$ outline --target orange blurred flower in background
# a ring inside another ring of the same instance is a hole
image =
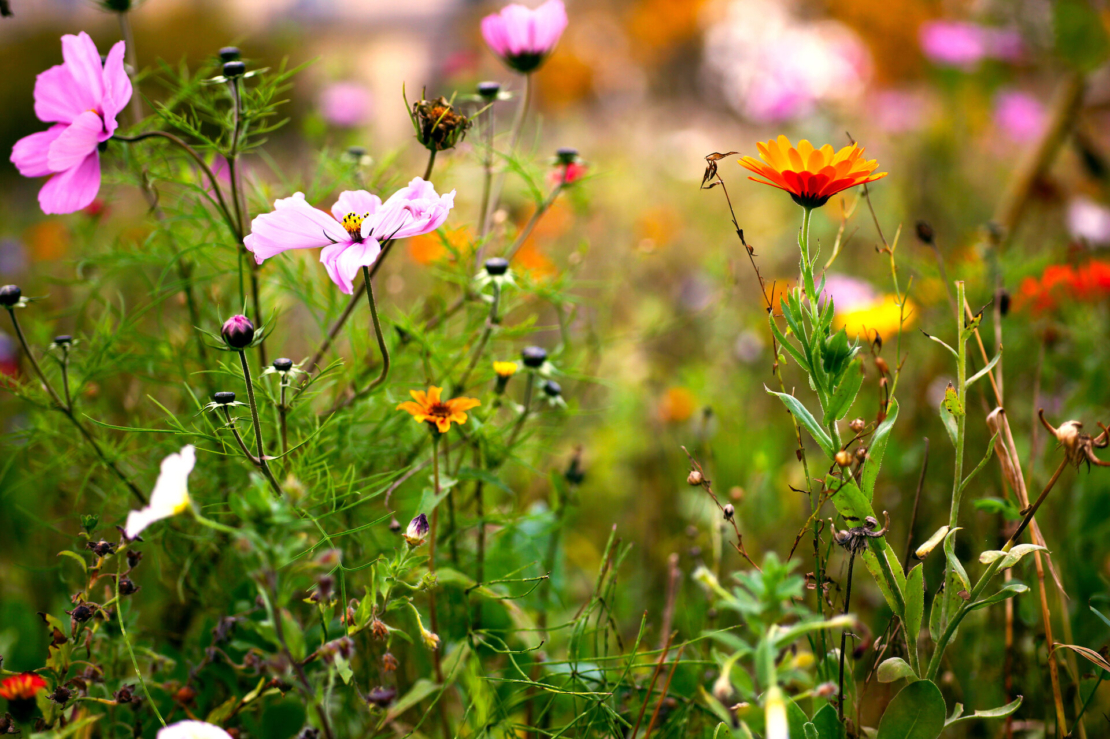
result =
[[[668,424],[675,424],[682,423],[690,419],[696,410],[697,402],[693,393],[685,387],[672,387],[667,389],[658,404],[658,413],[660,420]]]
[[[1028,277],[1021,283],[1015,307],[1019,310],[1027,309],[1036,314],[1054,310],[1066,302],[1093,302],[1110,296],[1110,261],[1093,260],[1077,268],[1070,265],[1049,265],[1039,277]]]
[[[481,405],[479,400],[465,397],[446,400],[441,400],[442,387],[430,386],[427,392],[415,390],[409,392],[414,400],[399,404],[396,409],[406,411],[418,422],[426,422],[435,426],[439,433],[448,433],[451,423],[464,424],[468,417],[466,411]]]
[[[411,258],[419,264],[427,266],[446,259],[454,259],[456,255],[469,256],[471,249],[471,242],[469,232],[465,225],[452,229],[444,229],[440,232],[434,232],[413,237],[408,243],[408,251]]]
[[[0,683],[0,697],[10,701],[19,700],[27,700],[33,698],[37,692],[47,687],[46,681],[39,675],[30,672],[26,672],[3,679]]]
[[[777,140],[756,143],[763,163],[749,156],[742,157],[740,165],[762,177],[749,177],[752,181],[776,187],[790,193],[795,202],[805,208],[815,208],[824,205],[832,196],[849,188],[875,181],[886,176],[886,172],[873,174],[878,165],[876,160],[863,159],[864,149],[855,143],[834,152],[833,146],[827,144],[816,150],[808,140],[801,140],[796,149],[785,135],[780,135]]]

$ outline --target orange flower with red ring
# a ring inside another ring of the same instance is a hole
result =
[[[796,203],[807,209],[823,206],[832,196],[847,189],[885,177],[887,173],[873,173],[878,166],[877,161],[863,159],[864,149],[856,144],[835,151],[828,143],[817,150],[808,140],[801,140],[795,148],[786,136],[780,135],[777,139],[756,143],[762,161],[745,155],[739,164],[760,177],[748,177],[753,181],[787,191]]]
[[[441,400],[442,387],[430,386],[427,392],[416,390],[409,391],[413,400],[399,404],[396,409],[408,412],[417,422],[426,422],[435,426],[439,433],[448,433],[451,423],[462,424],[468,420],[467,411],[480,405],[480,400],[464,397],[447,400]]]
[[[26,672],[9,677],[0,682],[0,697],[10,701],[19,700],[28,700],[34,698],[35,694],[47,687],[46,681],[36,673]]]

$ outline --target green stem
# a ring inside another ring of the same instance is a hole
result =
[[[501,295],[501,285],[496,279],[493,283],[492,301],[489,314],[483,331],[475,348],[467,367],[462,376],[454,386],[452,395],[456,395],[464,389],[469,378],[479,362],[494,328],[500,321],[498,314]]]
[[[809,303],[814,320],[818,320],[820,308],[818,304],[818,298],[813,271],[813,262],[810,257],[809,242],[812,208],[804,208],[802,225],[799,235],[799,244],[801,251],[801,271],[804,291]]]
[[[238,352],[241,361],[250,409],[255,432],[257,456],[260,467],[274,491],[279,497],[283,495],[283,491],[277,481],[269,467],[265,454],[261,428],[260,418],[257,407],[248,361],[244,351],[240,350]]]
[[[965,446],[966,408],[966,345],[962,312],[957,313],[957,391],[958,401],[964,411],[956,417],[957,429],[953,490],[950,510],[949,525],[950,529],[957,529],[958,515],[963,489],[963,467]],[[963,306],[965,297],[965,286],[963,281],[956,281],[957,305]],[[945,588],[954,586],[951,566],[946,563],[945,574]],[[942,606],[942,621],[947,622],[949,617],[948,610],[950,599],[945,597]]]
[[[429,181],[435,164],[437,154],[437,150],[433,148],[430,151],[429,159],[425,170],[423,178],[425,181]]]
[[[517,109],[510,133],[510,141],[508,149],[508,156],[513,156],[526,118],[532,95],[532,74],[525,74],[525,84],[522,99]],[[488,203],[485,216],[487,227],[492,218],[492,214],[498,207],[506,173],[502,171],[498,176]]]
[[[135,673],[149,704],[153,709],[158,720],[164,728],[167,724],[150,693],[149,689],[140,670],[132,645],[127,635],[122,610],[122,602],[119,590],[119,583],[122,570],[122,561],[124,556],[122,552],[117,552],[117,572],[115,580],[115,596],[117,603],[117,620],[121,631],[121,635],[128,651]]]

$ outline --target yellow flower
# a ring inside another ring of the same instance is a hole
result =
[[[796,149],[785,135],[780,135],[777,139],[756,143],[763,162],[749,156],[742,157],[739,164],[760,177],[748,177],[753,181],[772,186],[790,193],[795,202],[806,208],[821,207],[834,195],[847,189],[885,177],[887,173],[873,174],[878,165],[876,160],[863,159],[864,149],[854,143],[835,152],[832,146],[827,144],[816,150],[808,140],[801,140]]]
[[[834,327],[838,329],[844,327],[850,336],[864,334],[871,336],[876,332],[885,339],[896,334],[904,311],[893,295],[888,295],[849,311],[838,313],[834,318]],[[907,300],[904,312],[905,316],[904,330],[913,324],[916,312],[912,303]]]
[[[517,372],[518,366],[516,362],[508,361],[493,361],[493,367],[495,372],[499,377],[508,378],[512,376]]]
[[[414,400],[398,404],[397,409],[410,413],[417,422],[427,422],[433,424],[440,433],[448,433],[452,422],[460,425],[466,422],[468,417],[466,411],[480,405],[480,401],[472,398],[458,398],[442,401],[441,396],[442,388],[430,386],[427,392],[414,390],[409,392]]]

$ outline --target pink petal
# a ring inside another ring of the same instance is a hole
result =
[[[54,173],[47,164],[48,152],[51,144],[56,140],[67,127],[65,124],[57,124],[48,130],[26,136],[15,143],[10,159],[24,177],[39,177]]]
[[[37,76],[34,90],[35,114],[42,121],[70,124],[77,116],[95,106],[95,102],[87,91],[81,89],[73,77],[66,65],[57,65],[46,70]]]
[[[332,213],[337,221],[341,221],[349,213],[355,213],[360,215],[377,213],[382,204],[380,198],[364,190],[356,191],[343,191],[332,208]]]
[[[526,7],[516,4],[511,4],[502,9],[501,14],[504,23],[505,33],[508,49],[508,55],[517,55],[532,52],[534,48],[532,35],[533,11]]]
[[[410,184],[390,197],[375,216],[363,222],[362,233],[364,238],[371,236],[378,240],[407,238],[432,232],[444,223],[454,203],[455,191],[441,196],[437,194],[432,184],[418,177],[413,179]]]
[[[325,265],[329,275],[335,284],[346,294],[353,294],[353,282],[363,266],[369,267],[376,261],[381,251],[380,245],[375,240],[369,240],[361,243],[354,243],[342,248],[336,245],[325,248],[321,254],[321,260]]]
[[[66,34],[62,38],[63,56],[65,64],[80,90],[85,93],[81,100],[82,108],[99,110],[104,97],[103,68],[100,56],[95,44],[85,31],[75,36]]]
[[[46,163],[52,171],[57,172],[68,170],[78,165],[91,153],[96,153],[103,128],[103,124],[98,114],[86,111],[75,119],[50,146]]]
[[[487,44],[494,53],[503,57],[509,55],[509,46],[505,27],[505,23],[500,14],[495,13],[482,18],[481,27],[482,35]]]
[[[88,206],[96,196],[99,190],[101,179],[98,154],[95,149],[79,165],[51,177],[40,191],[38,199],[43,212],[47,214],[63,214],[75,212]]]
[[[568,24],[567,14],[562,0],[550,0],[536,9],[534,16],[535,30],[535,46],[534,51],[538,53],[547,54],[553,50]]]
[[[104,96],[101,108],[105,124],[105,130],[109,137],[117,129],[116,117],[130,101],[133,92],[131,80],[128,76],[124,67],[125,46],[123,41],[118,41],[109,52],[102,73],[102,77],[104,85]]]
[[[297,192],[292,197],[276,200],[274,211],[257,216],[252,223],[252,232],[244,241],[246,248],[254,254],[259,265],[268,258],[290,249],[317,248],[337,242],[343,244],[351,243],[350,236],[332,216],[307,204],[302,193]]]

